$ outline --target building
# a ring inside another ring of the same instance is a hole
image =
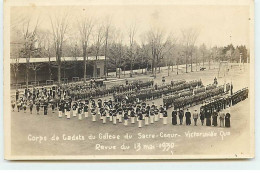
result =
[[[29,63],[29,83],[35,83],[35,81],[41,83],[46,83],[46,80],[51,80],[58,81],[58,70],[56,62],[56,57],[44,58],[30,58]],[[84,70],[83,57],[62,57],[61,76],[62,80],[71,81],[76,78],[83,80]],[[24,85],[26,81],[26,58],[11,58],[11,84],[19,84]],[[94,76],[95,61],[97,65],[97,78],[102,78],[105,74],[105,56],[97,56],[97,60],[95,56],[89,56],[87,62],[87,78],[89,79]],[[14,66],[18,66],[17,78],[16,78],[12,69]]]

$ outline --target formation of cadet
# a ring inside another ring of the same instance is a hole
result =
[[[124,91],[124,93],[127,97],[122,99],[117,99],[112,101],[111,97],[108,101],[99,99],[96,102],[92,95],[84,99],[76,97],[72,94],[77,90],[88,88],[84,85],[70,85],[59,87],[54,86],[48,89],[45,87],[29,89],[25,89],[24,93],[21,98],[18,90],[14,99],[11,103],[14,112],[16,105],[18,112],[22,110],[26,112],[28,107],[31,114],[35,105],[37,114],[43,109],[43,114],[47,115],[50,108],[54,114],[56,107],[58,108],[58,117],[65,117],[69,119],[72,117],[78,117],[79,120],[90,117],[92,121],[96,121],[101,120],[104,124],[108,121],[114,124],[123,123],[126,127],[129,123],[133,124],[137,123],[139,128],[145,125],[153,124],[161,119],[162,119],[162,124],[168,124],[168,117],[167,110],[169,105],[165,104],[170,100],[175,108],[172,112],[172,125],[177,125],[178,118],[181,126],[185,117],[185,125],[191,125],[193,118],[195,127],[197,124],[197,120],[200,119],[203,126],[206,119],[206,126],[217,126],[219,116],[220,126],[230,127],[230,115],[229,108],[233,105],[247,98],[248,98],[248,88],[241,89],[232,95],[221,95],[224,91],[224,86],[215,86],[218,84],[209,85],[205,87],[202,84],[201,80],[187,82],[183,80],[180,81],[172,81],[171,84],[166,84],[163,86],[159,86],[155,85],[152,89],[153,82],[144,82],[140,84],[128,84],[125,86],[114,86],[114,93]],[[163,99],[164,104],[157,107],[153,102],[151,106],[144,102],[148,99],[155,99],[157,92],[159,98],[162,94],[172,93],[176,93]],[[185,112],[184,106],[191,106],[195,103],[203,102],[206,98],[211,98],[210,102],[204,103],[198,112],[196,108],[192,114],[188,108]],[[226,91],[230,90],[232,85],[226,84]]]
[[[186,106],[191,107],[189,106],[193,106],[199,104],[207,99],[209,99],[215,96],[223,95],[228,93],[230,89],[230,85],[229,83],[224,86],[225,85],[219,86],[217,86],[216,81],[214,84],[208,85],[205,88],[203,85],[199,85],[195,87],[191,88],[178,91],[169,96],[166,96],[163,100],[163,104],[168,108],[173,106],[175,108],[173,109],[183,108]]]
[[[119,100],[120,101],[126,97],[129,103],[130,102],[134,102],[136,99],[137,98],[141,101],[145,101],[152,100],[160,98],[165,95],[172,93],[177,92],[181,90],[187,89],[202,85],[202,84],[201,80],[196,80],[187,82],[184,80],[180,80],[178,81],[173,81],[169,84],[166,84],[161,86],[157,86],[157,84],[152,88],[145,89],[137,91],[132,92],[128,92],[121,94],[117,95],[115,98],[115,100]]]

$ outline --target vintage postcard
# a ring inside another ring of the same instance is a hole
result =
[[[219,159],[255,158],[254,120],[254,0],[163,0],[159,1],[153,0],[132,1],[128,0],[72,0],[66,1],[54,0],[5,0],[4,5],[4,132],[5,142],[5,160],[86,160],[141,159]]]

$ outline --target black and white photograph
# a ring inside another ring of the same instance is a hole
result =
[[[193,1],[189,0],[181,1],[177,0],[161,1],[147,0],[141,1],[117,0],[81,1],[73,0],[55,3],[55,1],[7,0],[4,4],[4,115],[5,159],[10,160],[102,160],[125,159],[231,159],[254,158],[254,4],[252,0]]]

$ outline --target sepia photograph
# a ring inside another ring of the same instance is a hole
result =
[[[5,160],[79,160],[154,159],[246,159],[255,157],[254,111],[254,0],[223,0],[195,1],[165,0],[161,1],[149,0],[138,1],[122,0],[107,1],[103,0],[91,1],[72,0],[64,2],[58,1],[6,0],[4,4],[4,117]]]

